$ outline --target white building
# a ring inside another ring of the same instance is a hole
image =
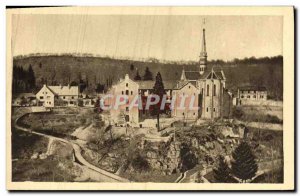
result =
[[[64,106],[76,106],[78,105],[78,101],[79,91],[78,86],[51,86],[43,85],[43,86],[40,91],[36,94],[38,105],[41,105],[45,107]]]

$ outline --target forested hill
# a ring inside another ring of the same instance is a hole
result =
[[[36,90],[44,84],[55,85],[61,84],[65,85],[69,83],[78,84],[84,83],[84,88],[89,91],[95,91],[95,89],[101,87],[101,90],[105,88],[118,80],[128,73],[133,80],[139,71],[142,80],[147,66],[155,79],[156,72],[161,72],[163,80],[176,80],[180,78],[181,72],[183,67],[187,70],[199,70],[197,62],[182,62],[162,63],[156,60],[146,62],[129,60],[124,60],[100,57],[89,57],[66,55],[50,55],[45,56],[37,56],[15,57],[13,63],[16,71],[16,67],[21,67],[27,71],[31,64],[35,76]],[[254,58],[236,59],[232,61],[226,62],[220,60],[210,61],[208,69],[212,66],[220,67],[224,70],[227,80],[226,82],[227,88],[234,92],[238,86],[245,84],[254,85],[263,85],[267,87],[272,98],[282,99],[283,71],[283,59],[281,55],[276,57]],[[19,92],[25,89],[18,89]]]

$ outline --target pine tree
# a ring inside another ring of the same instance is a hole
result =
[[[130,70],[133,71],[134,69],[134,65],[132,63],[130,66]]]
[[[159,121],[159,117],[161,112],[160,108],[161,104],[161,99],[162,101],[163,96],[165,93],[164,85],[163,82],[160,72],[157,73],[157,74],[155,83],[153,89],[153,93],[154,95],[158,95],[159,97],[159,101],[154,107],[154,113],[157,117],[157,127],[158,131],[160,130]]]
[[[258,166],[255,159],[257,159],[256,158],[253,153],[252,154],[251,148],[246,142],[242,142],[234,151],[232,154],[233,159],[231,163],[232,167],[231,169],[234,176],[235,176],[240,179],[244,182],[247,182],[245,181],[251,179],[255,176],[258,169]]]
[[[141,80],[141,76],[139,75],[139,71],[137,69],[136,76],[135,75],[134,80],[138,81]]]
[[[147,81],[148,80],[153,80],[152,72],[149,70],[149,67],[146,67],[144,77],[143,75],[143,80]]]
[[[216,181],[216,182],[221,183],[232,183],[236,181],[231,177],[230,170],[227,164],[224,159],[224,157],[220,155],[218,159],[219,159],[219,163],[217,168],[213,169],[214,173],[214,177]]]

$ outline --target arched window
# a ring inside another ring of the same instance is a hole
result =
[[[213,96],[216,96],[216,85],[214,83],[214,92]]]
[[[207,96],[209,96],[209,84],[207,84]]]
[[[129,95],[129,90],[126,90],[126,95]]]

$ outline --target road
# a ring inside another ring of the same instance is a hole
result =
[[[20,118],[25,115],[25,114],[15,119],[14,124],[15,128],[26,132],[44,137],[51,138],[53,139],[69,145],[72,146],[72,147],[74,151],[74,155],[76,159],[79,163],[92,170],[95,171],[101,175],[102,180],[103,178],[108,179],[109,182],[130,182],[130,181],[126,179],[112,173],[108,172],[93,165],[86,161],[81,154],[81,150],[80,146],[73,141],[65,140],[67,139],[60,138],[42,133],[37,132],[30,130],[32,129],[26,128],[21,126],[17,123]]]

